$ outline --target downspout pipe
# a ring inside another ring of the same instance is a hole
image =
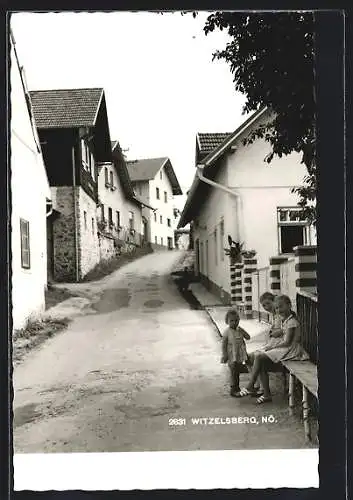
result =
[[[241,235],[240,214],[241,200],[239,194],[234,191],[234,190],[205,177],[202,172],[203,172],[204,166],[202,165],[197,165],[197,176],[199,180],[217,189],[219,189],[231,195],[236,198],[237,206],[237,215],[236,213],[237,220],[238,236],[241,240]]]
[[[73,192],[73,199],[74,215],[75,249],[76,271],[76,282],[79,282],[79,266],[78,243],[78,233],[77,218],[76,195],[76,186],[75,163],[75,146],[72,146],[72,170]]]

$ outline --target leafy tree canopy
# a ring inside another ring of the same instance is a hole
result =
[[[246,98],[243,113],[250,112],[265,106],[275,113],[269,122],[253,131],[245,142],[250,144],[257,138],[263,138],[271,144],[273,150],[265,160],[270,163],[274,155],[283,156],[295,151],[302,154],[302,162],[306,165],[308,174],[304,179],[304,185],[294,190],[299,196],[299,205],[303,206],[307,216],[312,222],[316,222],[316,211],[313,203],[316,197],[315,128],[314,61],[314,15],[309,12],[254,13],[244,12],[216,12],[208,16],[204,29],[206,35],[215,30],[227,30],[230,40],[224,49],[216,52],[213,57],[227,62],[230,66],[236,90],[242,93]]]

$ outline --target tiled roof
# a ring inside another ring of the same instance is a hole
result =
[[[85,89],[48,90],[32,91],[30,93],[35,120],[38,128],[68,128],[87,127],[94,126],[103,93],[103,88],[87,88]]]
[[[159,170],[164,166],[167,174],[172,186],[173,194],[176,195],[182,194],[180,186],[170,161],[168,157],[158,158],[142,159],[130,161],[127,162],[127,166],[130,178],[132,182],[143,181],[148,181],[154,179]]]
[[[156,175],[160,169],[166,162],[168,160],[167,156],[162,158],[142,159],[138,160],[128,161],[127,164],[128,169],[131,180],[134,181],[152,180]]]
[[[197,136],[201,154],[205,154],[211,152],[223,142],[231,133],[231,132],[227,133],[198,133]]]

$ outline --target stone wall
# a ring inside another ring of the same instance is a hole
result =
[[[108,260],[116,256],[118,251],[118,250],[114,244],[114,238],[110,237],[100,234],[99,237],[99,241],[100,259],[103,260]]]
[[[97,229],[96,208],[96,203],[81,187],[77,187],[76,206],[77,211],[78,229],[79,237],[78,241],[79,261],[79,278],[81,279],[91,270],[97,265],[100,260],[100,249]]]
[[[76,265],[75,242],[74,208],[73,195],[73,188],[70,186],[51,187],[53,203],[56,210],[61,213],[53,222],[53,248],[54,270],[54,280],[57,281],[71,282],[76,281]]]

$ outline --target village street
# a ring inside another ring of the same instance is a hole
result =
[[[288,405],[282,394],[275,394],[273,403],[259,407],[252,398],[234,399],[229,396],[227,367],[220,364],[220,339],[205,311],[191,309],[178,292],[170,275],[173,265],[182,256],[180,251],[152,253],[133,262],[98,282],[71,285],[81,296],[76,299],[76,315],[66,331],[50,339],[39,349],[29,354],[22,364],[14,369],[14,453],[53,452],[109,452],[126,451],[297,448],[304,447],[303,429],[299,420],[288,416]],[[235,423],[234,417],[251,417],[251,423]],[[56,308],[64,314],[71,309],[63,303]],[[207,423],[193,423],[192,418],[207,417]],[[262,415],[274,415],[267,424],[262,422]],[[180,419],[180,425],[170,425],[175,417]],[[222,418],[223,423],[216,423],[216,417]]]

